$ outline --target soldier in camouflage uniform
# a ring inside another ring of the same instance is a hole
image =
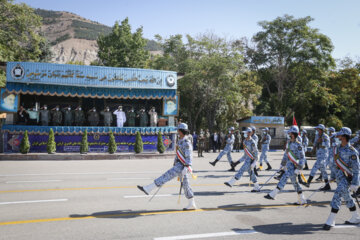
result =
[[[52,121],[54,126],[60,126],[62,123],[63,116],[62,115],[62,111],[61,113],[60,108],[58,104],[53,110],[52,108]]]
[[[107,127],[111,126],[111,125],[113,121],[113,113],[111,112],[109,107],[107,107],[102,111],[99,113],[103,116],[104,122],[104,126],[109,126]]]
[[[49,126],[50,118],[51,118],[50,113],[51,112],[47,109],[47,105],[44,105],[42,109],[40,111],[40,117],[41,125],[44,126]]]
[[[207,129],[205,135],[205,152],[209,152],[210,151],[210,147],[211,135],[209,131],[209,129]]]
[[[204,157],[203,154],[205,143],[205,135],[202,129],[201,128],[200,133],[198,137],[198,157]]]
[[[138,116],[140,119],[140,126],[142,127],[146,127],[148,124],[148,117],[147,113],[146,113],[144,108],[143,108],[138,112]]]
[[[63,109],[62,110],[62,111],[64,115],[64,126],[72,126],[73,122],[74,119],[72,109],[71,111],[71,106],[69,106]]]
[[[137,187],[147,195],[149,195],[152,190],[157,187],[160,187],[175,177],[179,176],[181,180],[181,186],[184,190],[185,195],[189,202],[188,206],[182,209],[187,210],[196,209],[196,206],[194,198],[194,194],[190,186],[189,181],[189,175],[193,172],[191,167],[192,163],[192,155],[193,151],[191,142],[188,138],[188,126],[184,123],[180,123],[178,127],[179,140],[177,144],[177,154],[174,161],[173,167],[166,172],[152,183],[148,185],[144,186],[139,186]]]
[[[75,126],[83,126],[85,121],[85,116],[84,112],[81,107],[82,106],[79,106],[75,109],[74,114],[74,118]]]
[[[133,107],[132,107],[130,111],[127,112],[127,123],[129,127],[134,127],[135,125],[136,118],[136,114]]]
[[[330,204],[331,208],[331,212],[326,222],[323,227],[324,230],[329,230],[335,226],[335,219],[336,215],[340,208],[342,204],[342,197],[344,201],[352,214],[351,220],[344,222],[347,224],[356,225],[360,223],[360,217],[356,209],[356,205],[350,195],[350,191],[354,192],[358,189],[359,185],[359,171],[360,167],[359,158],[359,154],[355,148],[351,146],[349,142],[351,134],[351,129],[344,127],[336,134],[339,138],[341,142],[336,148],[334,156],[334,160],[336,165],[336,179],[337,187],[334,193],[333,199]]]
[[[92,109],[88,111],[88,121],[90,124],[90,126],[97,126],[99,123],[99,114],[97,112],[95,107],[93,108]]]

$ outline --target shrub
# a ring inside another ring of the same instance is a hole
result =
[[[136,134],[135,145],[134,147],[135,153],[139,153],[143,152],[143,142],[141,137],[140,132],[137,131]]]
[[[28,131],[26,130],[20,144],[20,152],[23,154],[27,154],[29,152],[30,148],[30,144],[28,136]]]
[[[113,132],[110,129],[109,136],[108,151],[111,154],[115,153],[117,150],[117,146]]]
[[[56,153],[56,145],[54,133],[52,128],[51,127],[49,134],[49,136],[47,144],[47,151],[49,154]]]
[[[87,131],[86,128],[82,136],[82,139],[80,147],[80,153],[83,154],[88,152],[88,144]]]
[[[158,134],[157,145],[157,149],[159,153],[164,153],[165,151],[165,147],[163,143],[163,140],[162,135],[159,130]]]

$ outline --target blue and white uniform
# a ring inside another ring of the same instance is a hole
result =
[[[216,159],[216,161],[219,161],[225,154],[227,155],[227,159],[230,164],[232,164],[232,160],[231,153],[233,149],[234,141],[235,143],[235,138],[234,134],[230,133],[229,132],[230,136],[227,137],[226,141],[226,145],[224,149],[220,153]]]
[[[270,134],[266,133],[263,138],[265,139],[262,142],[261,150],[262,148],[262,150],[260,158],[260,165],[262,165],[262,162],[264,159],[265,163],[269,163],[267,157],[267,152],[269,151],[270,141],[271,143],[271,138]]]

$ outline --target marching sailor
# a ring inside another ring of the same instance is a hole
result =
[[[307,136],[307,132],[305,129],[301,131],[302,135],[301,133],[302,137],[302,144],[305,154],[307,151],[307,149],[309,144],[309,140]],[[303,170],[309,170],[309,169],[306,158],[305,159],[305,166]]]
[[[359,129],[356,133],[356,136],[349,141],[350,143],[358,152],[360,155],[360,131]],[[355,194],[359,199],[360,197],[360,186],[356,192],[353,196],[355,197]]]
[[[302,189],[298,182],[296,177],[300,175],[300,170],[302,170],[305,162],[305,155],[304,150],[301,143],[297,139],[299,131],[298,127],[294,125],[287,131],[290,136],[290,141],[288,142],[286,150],[283,156],[282,162],[282,166],[286,169],[279,182],[276,188],[264,197],[268,199],[274,200],[276,195],[283,189],[287,182],[287,180],[289,177],[299,197],[298,203],[301,205],[307,203],[303,193],[302,194]]]
[[[258,151],[256,143],[254,139],[253,140],[251,136],[252,130],[248,127],[244,132],[243,130],[244,136],[243,146],[244,148],[244,156],[242,157],[242,161],[239,160],[239,162],[245,161],[244,162],[237,174],[233,177],[227,182],[223,183],[226,185],[230,187],[232,187],[236,181],[240,179],[245,171],[248,171],[249,174],[252,182],[254,183],[254,187],[251,192],[258,192],[261,190],[260,189],[255,172],[255,168],[258,157]]]
[[[264,134],[262,139],[261,141],[262,145],[261,148],[262,150],[260,158],[260,170],[262,170],[262,161],[264,160],[267,165],[267,169],[265,170],[271,170],[272,168],[268,161],[267,157],[267,153],[269,150],[269,146],[271,141],[271,137],[269,133],[269,128],[266,127],[264,130]]]
[[[226,144],[225,148],[223,150],[213,162],[208,162],[213,166],[215,166],[218,161],[226,154],[227,156],[228,161],[231,167],[232,168],[228,170],[231,171],[235,171],[235,166],[232,160],[231,154],[235,140],[234,131],[235,130],[232,126],[229,130],[229,134],[227,135]]]
[[[252,132],[251,138],[255,140],[256,146],[258,145],[259,138],[256,134],[256,127],[255,126],[251,126]]]
[[[336,215],[339,210],[342,203],[340,198],[343,198],[352,215],[351,220],[344,222],[347,224],[360,224],[360,217],[356,209],[356,205],[350,195],[351,191],[355,192],[359,186],[359,170],[360,166],[359,161],[359,154],[355,148],[350,145],[349,141],[351,134],[351,129],[344,127],[335,135],[340,138],[341,144],[337,146],[336,151],[334,157],[334,161],[336,165],[336,179],[337,187],[334,193],[333,199],[330,204],[331,208],[331,212],[326,222],[323,227],[324,230],[329,230],[335,226],[335,219]]]
[[[326,170],[326,160],[328,157],[328,150],[330,146],[330,141],[329,136],[323,131],[325,131],[325,127],[323,124],[319,124],[315,129],[316,129],[316,135],[314,143],[314,147],[316,150],[317,159],[310,173],[310,175],[308,179],[306,184],[303,184],[307,187],[310,187],[311,182],[316,173],[316,172],[319,168],[324,179],[326,185],[319,190],[324,191],[332,190],[331,189],[328,179],[328,176]]]
[[[189,134],[188,125],[184,123],[180,123],[178,126],[179,142],[178,140],[177,147],[176,156],[174,162],[174,166],[158,178],[154,180],[154,182],[148,185],[144,186],[136,186],[148,196],[152,190],[157,187],[160,187],[178,175],[180,178],[182,187],[184,191],[186,198],[189,199],[189,205],[182,210],[187,210],[196,209],[196,206],[193,192],[189,184],[189,174],[192,174],[192,167],[191,169],[192,161],[192,144],[189,140],[187,136]]]

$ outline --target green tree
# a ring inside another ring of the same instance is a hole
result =
[[[80,153],[83,154],[84,154],[88,152],[88,142],[87,131],[86,128],[82,136],[82,139],[80,147]]]
[[[131,31],[131,27],[128,18],[126,18],[120,23],[116,21],[111,33],[105,36],[100,34],[97,41],[99,48],[98,52],[98,56],[103,65],[107,66],[118,67],[144,68],[146,62],[149,57],[149,52],[145,48],[147,40],[142,37],[143,32],[142,27],[138,28],[133,34]]]
[[[259,23],[263,30],[254,35],[252,39],[253,45],[246,43],[246,58],[251,69],[256,71],[263,88],[261,99],[262,104],[259,105],[256,112],[260,114],[272,114],[286,116],[289,123],[292,115],[295,111],[296,116],[300,123],[305,120],[319,121],[320,115],[316,115],[309,118],[311,112],[322,114],[327,111],[328,106],[335,100],[334,96],[329,93],[329,89],[326,85],[326,73],[330,68],[334,66],[334,61],[331,55],[333,48],[331,41],[326,35],[322,34],[316,29],[308,26],[313,19],[309,17],[295,19],[293,16],[286,15],[271,21],[264,21]],[[315,105],[311,101],[316,101]]]
[[[40,34],[41,21],[41,17],[35,14],[33,9],[23,3],[15,4],[13,0],[0,0],[0,61],[6,62],[9,61],[44,61],[49,59],[49,54],[51,57],[51,52],[48,44],[45,38]],[[0,85],[5,86],[5,75],[4,71],[0,70]]]
[[[189,123],[191,129],[195,130],[201,127],[212,129],[216,126],[222,128],[229,124],[233,125],[236,120],[252,114],[251,106],[256,105],[261,88],[257,83],[257,79],[255,75],[246,69],[243,59],[243,45],[241,41],[229,41],[214,34],[208,33],[199,35],[195,39],[187,34],[187,43],[183,43],[181,35],[176,35],[166,39],[157,36],[159,43],[164,51],[164,55],[153,58],[149,66],[152,68],[177,71],[180,75],[184,75],[178,82],[178,90],[181,96],[180,100],[181,116],[185,121]]]
[[[108,152],[111,154],[114,154],[117,150],[117,146],[113,132],[110,129],[109,134]]]
[[[137,131],[136,134],[135,144],[134,149],[135,153],[139,153],[143,152],[143,142],[141,137],[140,132]]]
[[[30,142],[28,136],[28,131],[26,130],[20,144],[20,152],[23,154],[27,154],[29,152],[30,148]]]
[[[158,132],[157,143],[157,149],[159,153],[164,153],[166,149],[165,148],[163,141],[162,135],[160,131]]]
[[[54,133],[53,129],[51,127],[49,134],[47,145],[47,152],[50,154],[56,153],[56,145]]]

